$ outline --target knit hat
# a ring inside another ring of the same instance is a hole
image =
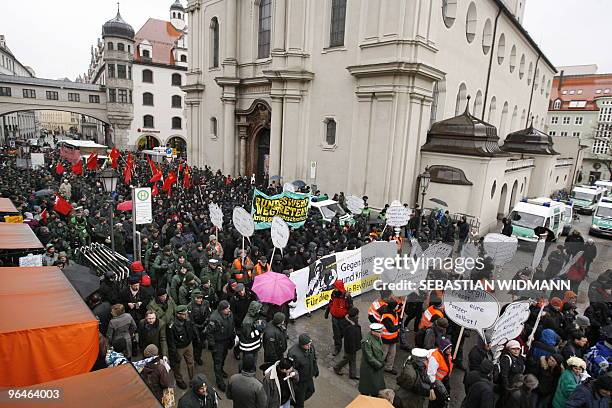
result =
[[[220,312],[225,310],[231,307],[228,301],[226,300],[222,300],[218,305],[218,311]]]
[[[150,276],[145,273],[145,274],[142,275],[140,279],[140,284],[143,286],[147,287],[151,286],[151,280]]]
[[[216,235],[210,235],[209,237],[209,241],[217,240],[216,239]]]
[[[157,346],[154,344],[148,344],[150,345],[146,346],[143,352],[144,359],[145,358],[147,358],[157,356],[159,351]]]
[[[449,327],[449,323],[447,319],[445,318],[440,318],[435,321],[436,326],[443,328],[447,328]]]
[[[586,328],[590,326],[590,320],[588,317],[580,315],[577,315],[575,321],[576,325],[580,327],[581,328]]]
[[[521,347],[520,343],[516,340],[511,340],[506,343],[505,348],[509,350],[514,349],[521,348]]]
[[[167,294],[167,292],[165,288],[159,287],[156,291],[156,296],[162,296]]]
[[[349,309],[348,314],[349,317],[353,317],[353,318],[359,315],[359,309],[355,307],[353,307]]]
[[[440,351],[445,352],[448,348],[452,347],[452,343],[448,340],[444,338],[440,340],[439,347]]]
[[[244,353],[242,360],[242,368],[241,366],[242,371],[249,372],[255,372],[256,370],[256,364],[254,356],[252,353]]]
[[[144,267],[142,263],[140,261],[136,261],[131,264],[131,270],[134,272],[140,272],[144,271]]]
[[[563,303],[561,299],[557,297],[554,297],[550,300],[550,304],[555,307],[561,308],[563,305]]]
[[[308,344],[312,343],[311,337],[306,333],[304,333],[299,336],[299,344],[302,346],[308,345]]]
[[[570,367],[580,367],[586,370],[586,362],[582,359],[575,356],[573,356],[568,359],[567,360],[567,366]]]
[[[130,285],[140,283],[140,276],[138,275],[133,275],[129,277],[128,281]]]
[[[285,322],[285,318],[286,318],[285,314],[281,312],[276,312],[273,317],[273,321],[272,323],[277,326]]]

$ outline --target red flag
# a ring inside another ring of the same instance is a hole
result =
[[[183,165],[181,162],[178,167],[178,171],[179,173],[183,171]]]
[[[59,195],[56,195],[56,200],[53,209],[57,212],[65,216],[69,214],[73,208],[71,204],[69,202]]]
[[[56,167],[56,172],[58,175],[62,175],[65,171],[65,169],[61,163],[62,162],[59,162]]]
[[[116,169],[118,165],[120,156],[120,152],[114,147],[113,147],[109,155],[111,162],[112,168]]]
[[[97,166],[98,155],[94,153],[91,153],[87,159],[87,168],[90,170],[94,170],[98,167]]]
[[[146,155],[146,159],[151,169],[152,174],[154,175],[156,172],[157,168],[155,164],[152,160],[149,155]]]
[[[71,167],[72,173],[76,174],[77,175],[82,175],[83,173],[83,164],[82,160],[79,160],[78,162]]]
[[[47,209],[44,209],[41,214],[41,218],[45,224],[46,224],[48,216],[48,212]]]
[[[163,175],[162,172],[157,169],[156,169],[157,171],[153,175],[149,181],[150,183],[154,183],[160,180],[161,180]]]
[[[163,184],[162,189],[163,191],[168,192],[170,191],[172,184],[174,184],[177,180],[175,173],[171,170],[168,175]]]
[[[157,183],[155,183],[152,189],[152,197],[156,197],[159,194],[158,187]]]
[[[133,174],[134,163],[134,159],[131,153],[129,153],[126,161],[126,165],[123,173],[124,177],[124,180],[125,184],[129,185]]]
[[[183,179],[183,187],[185,188],[189,188],[190,184],[190,171],[188,166],[185,166],[184,174]]]

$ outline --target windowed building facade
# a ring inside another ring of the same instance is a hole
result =
[[[537,129],[544,129],[554,67],[519,23],[525,2],[495,0],[473,1],[410,0],[374,1],[323,0],[311,1],[268,0],[231,1],[189,0],[186,9],[190,19],[189,64],[184,87],[191,160],[196,164],[221,168],[225,174],[255,175],[259,179],[279,175],[286,181],[302,179],[326,191],[368,196],[374,208],[396,200],[415,203],[418,176],[424,170],[420,149],[425,144],[430,124],[461,114],[466,110],[495,126],[502,142],[508,133],[527,127],[531,116]],[[346,163],[346,171],[338,171],[338,163]],[[211,34],[218,31],[219,41]]]
[[[610,180],[612,176],[605,163],[612,161],[612,153],[610,142],[612,131],[612,95],[610,91],[612,87],[612,74],[606,73],[598,74],[596,65],[583,65],[579,66],[558,67],[559,73],[554,77],[548,114],[548,133],[569,137],[578,138],[585,154],[580,172],[582,183],[592,183],[597,180]]]
[[[150,149],[160,146],[169,146],[177,149],[184,156],[188,145],[184,118],[185,94],[181,88],[184,83],[188,62],[186,13],[179,0],[175,0],[170,7],[169,21],[149,18],[141,28],[133,34],[133,40],[129,41],[121,37],[108,38],[98,46],[100,57],[89,66],[91,82],[107,85],[109,102],[115,107],[123,109],[126,114],[124,119],[130,119],[121,125],[125,127],[125,139],[121,146],[136,150]]]

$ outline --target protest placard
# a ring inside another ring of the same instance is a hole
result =
[[[349,210],[352,214],[361,214],[362,211],[365,206],[364,204],[364,200],[361,198],[353,195],[346,197],[346,205]]]
[[[410,218],[410,214],[409,210],[402,205],[399,201],[395,200],[391,204],[387,209],[385,216],[386,224],[393,227],[400,227],[404,226],[408,224]]]
[[[272,220],[271,232],[271,236],[273,244],[276,248],[280,249],[284,248],[287,244],[289,237],[289,228],[286,222],[282,218],[275,216]]]
[[[525,321],[528,319],[530,313],[529,306],[529,302],[523,301],[521,302],[515,302],[508,305],[503,313],[495,323],[491,331],[491,336],[489,344],[492,347],[499,345],[503,345],[508,341],[514,339],[522,333]]]
[[[484,248],[486,256],[491,257],[495,266],[502,266],[512,260],[518,248],[518,239],[515,237],[510,237],[497,233],[489,233],[484,238]]]
[[[221,208],[215,203],[210,203],[209,206],[210,219],[214,226],[218,228],[218,229],[222,229],[223,221],[223,214]]]
[[[461,256],[464,260],[463,264],[465,269],[463,273],[465,277],[469,277],[477,259],[479,258],[479,252],[477,247],[474,243],[470,242],[466,242],[463,246],[461,252]],[[475,262],[466,262],[467,259],[471,259]]]
[[[477,331],[482,338],[485,339],[484,330],[489,328],[494,325],[498,317],[499,311],[499,305],[495,297],[486,291],[480,290],[446,290],[444,293],[444,300],[445,314],[454,322],[460,326],[469,329]]]
[[[247,212],[244,208],[240,207],[234,207],[232,219],[234,226],[239,233],[244,237],[249,237],[253,235],[255,226],[252,218],[251,214]]]
[[[546,243],[544,239],[540,239],[537,243],[535,249],[531,267],[535,269],[540,263],[542,259],[543,256]]]

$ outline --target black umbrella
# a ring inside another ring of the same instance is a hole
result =
[[[85,299],[100,288],[100,280],[89,267],[74,263],[71,263],[62,270],[64,274],[69,281],[82,298]]]
[[[436,198],[430,198],[430,202],[431,201],[435,203],[439,204],[445,207],[448,207],[448,204],[444,201],[440,199]]]
[[[282,177],[278,175],[274,175],[270,177],[270,181],[279,181],[283,178]]]
[[[306,186],[306,183],[302,180],[296,180],[292,182],[293,185],[299,188],[302,188]]]

